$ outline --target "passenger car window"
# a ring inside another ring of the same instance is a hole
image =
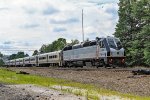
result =
[[[47,58],[45,57],[40,57],[39,60],[43,60]]]

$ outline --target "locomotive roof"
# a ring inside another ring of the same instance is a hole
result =
[[[78,44],[72,45],[67,45],[63,48],[71,47],[70,46],[74,47],[82,45],[87,43],[96,42],[103,39],[112,38],[117,38],[112,36],[108,36],[106,37],[99,37],[101,38],[97,37],[96,38],[95,40],[94,40],[82,42]]]

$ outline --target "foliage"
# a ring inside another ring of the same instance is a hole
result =
[[[119,6],[119,10],[118,12],[119,16],[119,20],[117,24],[116,29],[115,36],[120,38],[125,48],[126,52],[127,59],[127,63],[130,65],[146,65],[150,66],[150,40],[150,35],[149,31],[150,25],[149,26],[150,16],[150,12],[149,14],[150,8],[150,1],[148,0],[120,0]]]
[[[76,40],[71,40],[71,43],[67,43],[66,40],[67,39],[61,38],[58,39],[54,41],[50,44],[47,45],[43,44],[39,51],[41,52],[39,53],[46,53],[56,51],[61,50],[67,45],[72,45],[79,44],[79,40],[75,39]]]
[[[25,52],[18,52],[17,54],[13,54],[9,56],[9,60],[20,58],[27,57],[30,55],[23,53]]]
[[[0,57],[3,57],[3,55],[0,51]]]
[[[2,59],[3,55],[0,51],[0,65],[1,67],[4,63]]]
[[[4,62],[1,58],[0,61],[0,67],[4,65]]]
[[[149,25],[145,25],[140,33],[142,35],[143,35],[144,41],[143,40],[144,44],[144,48],[145,47],[143,51],[144,51],[144,55],[145,63],[148,65],[150,65],[150,33],[149,35],[150,29],[149,30],[150,26]],[[141,37],[142,37],[143,36],[141,36]]]
[[[54,41],[50,44],[47,45],[43,44],[39,51],[41,52],[39,53],[44,53],[56,51],[63,49],[67,43],[66,40],[67,39],[61,38],[58,39]]]
[[[69,44],[73,45],[81,43],[78,41],[80,40],[74,39],[76,40],[71,40],[71,43]]]
[[[39,51],[38,53],[38,50],[35,50],[33,54],[33,56],[36,55],[38,55]]]
[[[98,87],[95,86],[91,84],[85,84],[71,81],[62,79],[46,77],[38,76],[34,75],[30,75],[16,74],[16,72],[13,72],[7,69],[4,69],[0,68],[0,82],[12,84],[32,84],[44,86],[54,89],[58,89],[53,87],[56,86],[60,86],[62,87],[61,90],[66,92],[71,93],[78,95],[87,96],[88,99],[93,100],[100,100],[97,98],[101,95],[102,96],[118,96],[125,99],[138,100],[149,100],[150,97],[144,97],[136,96],[128,94],[124,94],[114,91],[108,90]],[[70,87],[68,89],[64,88],[62,88],[66,86],[66,87]],[[59,88],[58,90],[60,90]]]

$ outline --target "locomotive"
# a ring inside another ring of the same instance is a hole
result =
[[[7,66],[47,66],[51,66],[68,67],[74,67],[72,66],[78,67],[82,67],[87,65],[90,63],[92,66],[101,67],[105,66],[106,67],[115,65],[120,66],[122,65],[123,67],[125,64],[125,51],[119,39],[115,37],[113,37],[107,36],[109,37],[96,38],[95,40],[83,42],[79,44],[73,45],[68,45],[61,50],[59,51],[51,52],[37,55],[29,57],[21,58],[7,61],[5,64]]]

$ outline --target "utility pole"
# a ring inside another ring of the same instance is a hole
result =
[[[82,33],[83,43],[84,41],[84,31],[83,18],[83,8],[82,11]]]

